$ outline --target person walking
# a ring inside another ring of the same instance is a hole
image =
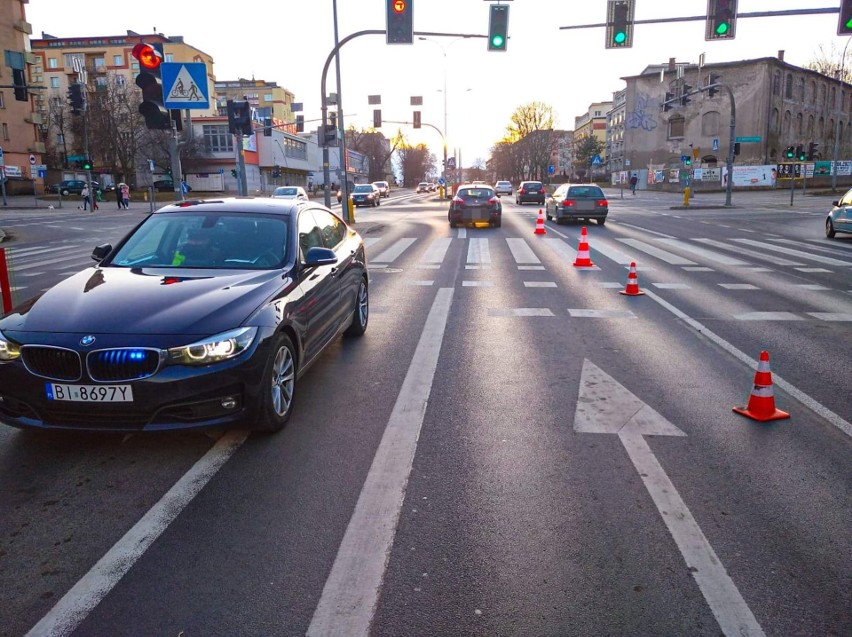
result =
[[[122,204],[125,210],[129,209],[130,194],[129,187],[126,183],[122,183],[120,188],[122,201]]]
[[[92,187],[93,193],[90,199],[92,207],[92,211],[96,211],[99,209],[98,202],[100,199],[100,186],[96,185]]]
[[[89,196],[89,185],[84,185],[81,192],[81,196],[83,200],[83,205],[82,210],[88,210],[88,206],[90,201]]]
[[[638,182],[638,177],[634,174],[633,174],[630,179],[629,183],[631,192],[635,197],[635,193]]]
[[[121,188],[123,184],[119,183],[115,188],[117,204],[117,207],[119,210],[123,208],[122,195]]]

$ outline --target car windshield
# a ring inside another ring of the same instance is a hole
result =
[[[236,213],[166,213],[152,215],[131,235],[106,265],[120,267],[234,269],[269,269],[279,267],[286,262],[288,255],[288,217],[284,215],[255,215]]]
[[[357,193],[372,193],[373,189],[372,185],[356,185],[354,191],[352,192]]]
[[[569,188],[568,192],[568,196],[579,197],[604,198],[604,194],[600,188],[596,186],[574,186]]]
[[[294,187],[279,187],[274,190],[273,194],[274,196],[293,195],[293,196],[297,195],[297,189]]]

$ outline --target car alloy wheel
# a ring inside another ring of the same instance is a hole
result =
[[[353,336],[358,337],[363,335],[367,328],[369,317],[369,295],[366,281],[362,278],[360,282],[356,299],[356,303],[352,317],[352,321],[345,333],[348,336]]]
[[[271,354],[264,373],[267,390],[256,430],[270,432],[278,431],[284,427],[288,420],[293,408],[295,394],[296,368],[293,344],[286,334],[278,334],[272,340]]]
[[[825,233],[827,238],[834,238],[836,234],[833,224],[832,219],[828,218],[825,225]]]

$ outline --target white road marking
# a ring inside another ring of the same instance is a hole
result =
[[[683,432],[588,360],[584,360],[573,429],[579,432],[617,434],[641,478],[664,523],[675,542],[722,631],[728,637],[759,637],[765,634],[693,516],[644,438],[645,435],[685,436]]]
[[[765,255],[758,252],[749,252],[748,257],[763,261],[767,261],[775,265],[784,265],[789,266],[804,265],[804,264],[772,255]],[[739,253],[742,253],[742,249],[738,246],[732,244],[728,242],[723,242],[711,239],[701,238],[696,238],[695,241]]]
[[[465,267],[466,270],[486,270],[490,269],[491,265],[476,265],[466,264]]]
[[[599,282],[597,287],[608,289],[618,289],[623,288],[627,285],[625,283],[611,282]]]
[[[434,282],[433,280],[410,280],[412,281],[407,281],[407,285],[412,286],[421,286],[425,287],[432,286]]]
[[[793,284],[793,287],[806,290],[815,291],[821,291],[830,290],[831,288],[817,284]]]
[[[520,265],[516,267],[520,271],[544,271],[546,268],[543,266],[532,266]]]
[[[366,248],[370,248],[373,245],[381,241],[383,237],[368,237],[363,239]]]
[[[617,240],[646,253],[661,260],[672,265],[698,265],[697,263],[685,258],[667,251],[662,250],[645,242],[635,239],[625,238],[621,238]]]
[[[28,633],[26,637],[56,637],[70,634],[105,597],[146,551],[247,439],[249,432],[234,430],[223,435],[209,451],[185,474],[174,485],[54,606]]]
[[[492,287],[494,286],[493,282],[489,281],[477,280],[467,280],[462,282],[462,287]]]
[[[549,238],[544,240],[545,245],[550,249],[557,253],[558,256],[566,263],[573,263],[576,258],[577,252],[561,239],[551,239]]]
[[[738,320],[759,321],[797,321],[804,320],[802,317],[790,312],[780,311],[758,311],[735,315],[732,317]]]
[[[419,260],[421,264],[440,264],[444,259],[452,241],[452,238],[439,238],[432,241],[424,253]]]
[[[852,321],[852,314],[848,313],[820,312],[808,312],[807,314],[821,320],[836,322],[847,322]]]
[[[752,239],[734,239],[739,243],[757,247],[762,249],[789,255],[808,261],[813,261],[828,265],[852,266],[852,261],[845,261],[810,253],[804,252],[753,240]]]
[[[598,252],[602,254],[613,261],[618,264],[629,266],[630,263],[638,260],[633,256],[629,255],[614,248],[608,246],[602,242],[595,241],[594,245],[590,245],[590,249]]]
[[[528,288],[556,288],[557,284],[554,282],[544,281],[524,281],[524,286]]]
[[[757,362],[754,356],[749,356],[708,329],[705,325],[691,317],[650,290],[645,290],[646,296],[652,299],[695,330],[701,335],[720,347],[752,369],[756,369]],[[772,372],[774,385],[789,394],[795,399],[839,429],[848,436],[852,438],[852,424],[785,380],[776,371]]]
[[[605,309],[578,309],[568,308],[568,312],[571,317],[580,318],[605,318],[609,319],[626,318],[633,319],[637,318],[633,311],[613,309],[609,310]]]
[[[702,248],[691,244],[685,241],[674,239],[658,239],[659,242],[700,256],[710,261],[716,262],[725,265],[741,266],[750,264],[748,262],[713,251]]]
[[[489,308],[487,312],[488,316],[499,317],[555,317],[554,313],[548,308]]]
[[[388,562],[426,408],[453,299],[453,288],[440,288],[437,293],[410,365],[327,580],[307,631],[309,637],[338,635],[347,636],[368,635]]]
[[[660,289],[690,289],[689,285],[682,283],[666,283],[662,282],[660,283],[652,282],[651,284],[656,287]]]
[[[756,290],[760,288],[752,284],[742,283],[718,283],[719,286],[729,290]]]
[[[674,236],[655,231],[631,224],[625,223],[621,223],[622,226],[637,229],[643,233],[652,234],[660,237],[669,238],[675,238]],[[667,216],[666,214],[662,216]],[[701,223],[706,223],[705,221]]]
[[[709,267],[703,266],[684,266],[683,269],[684,271],[693,272],[711,272],[715,271],[714,269]]]
[[[517,238],[507,238],[506,241],[512,255],[517,264],[540,264],[541,262],[527,242],[523,239]]]
[[[403,238],[398,240],[390,247],[375,257],[369,260],[373,262],[392,262],[397,258],[417,240],[414,238]]]
[[[467,264],[490,264],[491,261],[488,238],[471,238],[469,242],[467,258]]]
[[[831,271],[823,268],[817,268],[800,267],[794,269],[804,273],[831,273]]]

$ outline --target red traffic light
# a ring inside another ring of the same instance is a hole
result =
[[[143,43],[137,43],[132,50],[132,55],[137,59],[142,67],[148,70],[155,70],[159,68],[163,60],[161,55],[153,46]]]
[[[399,13],[403,13],[406,9],[406,4],[405,0],[394,0],[393,4],[393,8],[394,12]]]

